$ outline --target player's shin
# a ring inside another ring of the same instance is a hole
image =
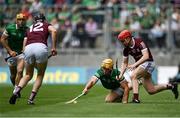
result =
[[[34,104],[34,102],[33,102],[37,94],[37,92],[32,91],[30,96],[28,100],[28,104]]]
[[[138,80],[136,79],[132,79],[133,91],[133,100],[139,100],[139,87]]]

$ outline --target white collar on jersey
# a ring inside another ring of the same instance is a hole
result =
[[[18,29],[17,23],[16,25],[16,29]]]
[[[129,48],[133,48],[135,45],[135,40],[132,36],[133,45]]]
[[[16,23],[16,30],[20,29]]]

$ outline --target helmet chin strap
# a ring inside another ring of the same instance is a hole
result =
[[[129,41],[130,45],[129,47],[134,47],[135,44],[133,43],[135,43],[133,38],[131,36],[131,40]]]

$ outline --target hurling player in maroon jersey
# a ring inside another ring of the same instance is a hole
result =
[[[139,86],[138,79],[143,78],[142,83],[147,92],[152,95],[153,94],[157,93],[163,90],[171,89],[174,95],[175,95],[175,99],[177,99],[179,94],[178,92],[178,88],[177,83],[171,83],[159,85],[154,85],[152,81],[151,75],[155,67],[155,65],[152,54],[151,54],[150,50],[146,44],[144,43],[142,39],[132,37],[131,32],[127,30],[123,30],[118,36],[118,40],[124,45],[123,54],[123,59],[121,67],[121,73],[119,78],[121,78],[123,75],[126,69],[132,71],[131,77],[133,90],[133,97],[132,102],[135,103],[140,103],[139,96]],[[128,60],[130,54],[134,59],[135,61],[136,62],[132,64],[128,64]]]
[[[34,99],[38,91],[41,86],[46,68],[47,67],[48,57],[48,49],[47,42],[48,36],[50,33],[52,38],[51,55],[53,56],[57,55],[56,46],[56,36],[57,32],[55,28],[50,24],[46,22],[45,17],[42,13],[37,13],[34,17],[34,22],[26,32],[26,36],[24,42],[25,48],[24,46],[24,51],[25,59],[24,57],[25,63],[25,65],[26,73],[21,80],[15,92],[11,97],[9,101],[10,104],[15,104],[17,97],[17,96],[20,92],[27,84],[32,78],[33,76],[35,66],[37,70],[37,76],[35,82],[33,86],[32,91],[28,100],[28,104],[34,104]]]

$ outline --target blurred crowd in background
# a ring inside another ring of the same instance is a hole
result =
[[[130,29],[135,37],[141,37],[152,48],[156,48],[160,49],[167,48],[168,50],[168,45],[170,42],[170,47],[180,48],[180,0],[0,0],[0,34],[2,34],[7,24],[15,22],[15,15],[20,12],[24,13],[27,17],[27,25],[29,26],[33,23],[32,15],[37,12],[41,12],[45,14],[46,20],[58,29],[58,48],[64,49],[69,48],[102,48],[98,42],[98,41],[103,44],[103,35],[110,34],[109,40],[116,48],[117,44],[116,38],[119,32],[124,29]]]

